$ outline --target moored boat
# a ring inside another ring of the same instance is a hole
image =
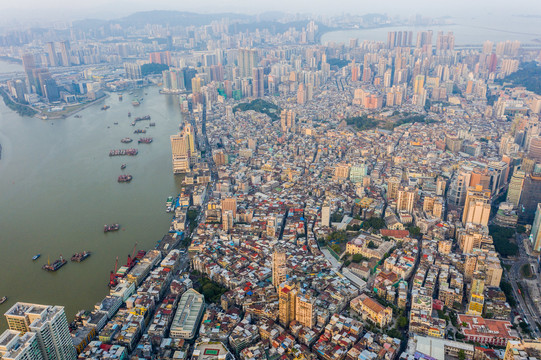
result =
[[[67,262],[67,260],[63,259],[62,255],[60,255],[60,258],[56,260],[51,264],[49,260],[48,263],[42,266],[42,269],[48,271],[56,271],[66,264]]]
[[[134,132],[134,134],[146,133],[146,130],[144,129],[136,129]]]
[[[115,231],[118,231],[120,228],[119,224],[115,224],[109,225],[105,224],[107,225],[104,225],[104,233]]]
[[[124,183],[129,182],[133,179],[132,175],[124,174],[126,175],[121,175],[119,176],[117,181],[120,183]]]
[[[78,253],[74,254],[71,258],[71,261],[77,262],[81,262],[88,258],[91,254],[91,252],[83,251],[82,253]]]

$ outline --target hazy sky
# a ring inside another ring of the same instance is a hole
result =
[[[336,14],[348,13],[353,14],[364,14],[372,12],[385,13],[391,15],[406,15],[420,14],[430,16],[445,16],[464,17],[518,14],[541,15],[541,0],[382,0],[274,0],[270,1],[258,0],[117,0],[0,0],[0,19],[10,22],[16,18],[20,20],[25,15],[31,18],[46,17],[50,19],[66,20],[74,18],[103,18],[108,19],[127,15],[136,11],[149,10],[177,10],[201,12],[239,12],[252,14],[267,11],[281,11],[289,13]]]

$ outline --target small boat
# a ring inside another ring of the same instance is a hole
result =
[[[82,116],[77,114],[73,116],[76,118],[81,118]]]
[[[138,141],[139,144],[148,144],[152,143],[153,139],[153,138],[148,137],[150,138],[140,138]]]
[[[37,254],[33,256],[32,259],[34,261],[38,259],[41,255],[42,254]]]
[[[124,170],[125,169],[127,165],[126,164],[122,164],[120,168],[122,169],[120,170]]]
[[[146,130],[144,129],[136,129],[134,132],[134,134],[146,133]]]
[[[114,122],[114,125],[118,125],[118,122]]]
[[[154,122],[153,122],[149,123],[150,128],[151,127],[153,127],[157,124]]]
[[[128,117],[131,117],[131,112],[128,112]]]
[[[122,94],[119,94],[118,98],[120,101],[124,99],[123,98]]]
[[[132,179],[133,178],[132,175],[126,174],[124,175],[120,175],[117,180],[120,183],[129,183]]]
[[[72,256],[71,259],[72,262],[81,262],[88,258],[91,254],[91,252],[89,252],[85,251],[81,253],[77,253]]]
[[[134,140],[128,137],[124,137],[126,138],[121,139],[121,143],[130,143]]]
[[[139,106],[140,104],[140,102],[136,100],[134,100],[133,102],[132,100],[132,104],[135,108],[135,106]]]
[[[6,296],[2,296],[4,297],[0,298],[0,304],[2,304],[7,301],[8,298]]]
[[[104,233],[105,233],[113,231],[118,231],[120,228],[119,224],[114,224],[110,225],[104,225]]]
[[[100,109],[102,110],[106,110],[110,108],[110,106],[106,105],[105,105]]]

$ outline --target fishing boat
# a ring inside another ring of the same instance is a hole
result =
[[[42,254],[37,254],[33,256],[32,259],[34,261],[38,259],[41,255]]]
[[[62,255],[60,255],[60,258],[56,260],[51,264],[49,259],[48,262],[48,263],[42,266],[42,269],[48,271],[52,271],[52,272],[56,271],[66,264],[67,262],[67,260],[63,259]]]
[[[113,224],[111,225],[104,225],[104,233],[115,231],[118,231],[120,228],[119,224]]]
[[[6,296],[2,296],[4,297],[0,298],[0,305],[7,301],[8,298]]]
[[[140,138],[138,141],[139,144],[148,144],[152,143],[153,139],[153,138],[148,137],[150,138]]]

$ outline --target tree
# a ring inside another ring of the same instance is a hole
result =
[[[397,321],[398,327],[402,329],[406,327],[408,323],[408,319],[406,317],[402,316],[400,316]]]
[[[370,249],[377,249],[378,247],[373,241],[369,241],[368,245],[366,246]]]
[[[357,263],[364,261],[369,259],[367,258],[361,254],[354,254],[352,257],[352,262]]]
[[[458,353],[458,359],[460,360],[464,360],[466,359],[466,355],[464,350],[462,349],[460,349]]]

